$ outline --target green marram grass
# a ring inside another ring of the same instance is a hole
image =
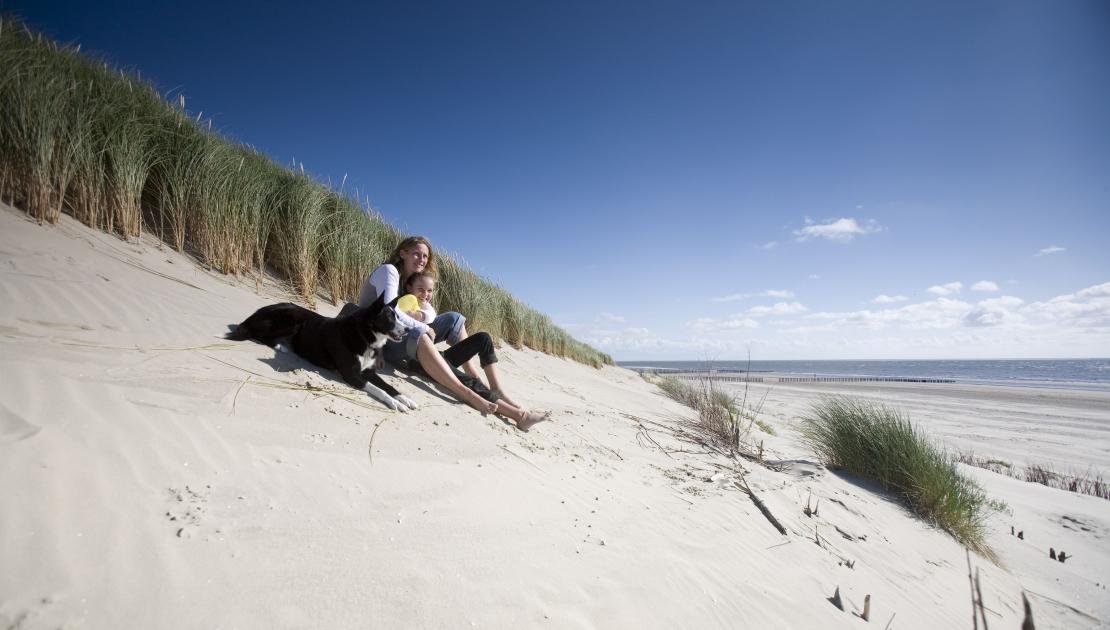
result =
[[[330,189],[294,169],[279,166],[250,147],[235,144],[211,131],[211,123],[187,113],[183,96],[167,102],[149,83],[28,30],[20,21],[0,17],[0,199],[44,223],[55,223],[64,212],[89,226],[130,239],[148,231],[178,250],[194,254],[204,265],[224,273],[261,280],[269,269],[284,277],[293,291],[312,305],[321,294],[334,302],[356,300],[363,280],[405,236],[356,199]],[[470,330],[487,330],[497,339],[597,366],[613,363],[610,357],[572,338],[545,316],[518,301],[502,288],[481,278],[453,256],[436,255],[441,278],[437,298],[439,311],[457,310],[467,316]]]
[[[861,478],[871,480],[900,497],[920,517],[948,532],[957,540],[972,549],[991,558],[995,556],[985,541],[985,520],[989,513],[986,495],[975,482],[959,474],[953,458],[936,446],[901,413],[880,403],[854,397],[832,396],[822,398],[812,406],[810,413],[802,418],[801,433],[803,440],[824,464]]]

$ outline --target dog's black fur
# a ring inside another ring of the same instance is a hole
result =
[[[292,303],[282,303],[262,307],[225,336],[231,340],[253,340],[281,350],[283,345],[287,345],[299,356],[320,367],[337,371],[346,383],[353,387],[365,391],[394,410],[405,411],[416,408],[416,404],[387,383],[373,369],[382,347],[388,340],[401,341],[406,330],[397,319],[394,308],[396,300],[387,305],[380,295],[369,307],[345,309],[338,317],[330,318]]]

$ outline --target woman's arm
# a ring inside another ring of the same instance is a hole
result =
[[[400,278],[398,270],[392,264],[384,264],[375,269],[364,283],[360,292],[359,304],[364,307],[369,305],[380,295],[384,295],[384,300],[387,304],[397,298],[399,293]],[[416,328],[423,333],[429,330],[426,325],[414,319],[405,313],[395,308],[399,320],[407,329]]]

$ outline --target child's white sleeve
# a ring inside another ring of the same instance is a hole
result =
[[[425,317],[424,322],[429,324],[436,319],[437,313],[436,311],[429,302],[424,302],[421,306],[420,310],[424,313]]]

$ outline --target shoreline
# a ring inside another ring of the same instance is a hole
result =
[[[857,379],[875,382],[912,382],[949,384],[991,387],[1036,388],[1110,393],[1110,382],[1100,381],[1051,380],[1033,379],[978,379],[951,377],[912,375],[882,375],[857,373],[829,372],[790,372],[771,370],[747,370],[730,368],[709,370],[695,370],[649,366],[637,366],[618,364],[618,366],[641,374],[645,373],[682,378],[705,378],[741,376],[746,374],[761,378],[780,378]]]
[[[1105,477],[1110,475],[1110,468],[1107,464],[1107,446],[1110,442],[1110,391],[1094,391],[1048,387],[1005,387],[977,384],[925,384],[872,382],[868,383],[788,383],[748,385],[748,401],[757,401],[766,393],[764,412],[771,412],[783,421],[804,416],[813,402],[823,395],[848,395],[869,398],[900,410],[914,423],[923,426],[930,435],[951,450],[973,453],[983,457],[1001,457],[1016,465],[1051,465],[1057,472],[1070,473],[1093,470]],[[721,383],[722,388],[734,393],[743,391],[744,383]]]

